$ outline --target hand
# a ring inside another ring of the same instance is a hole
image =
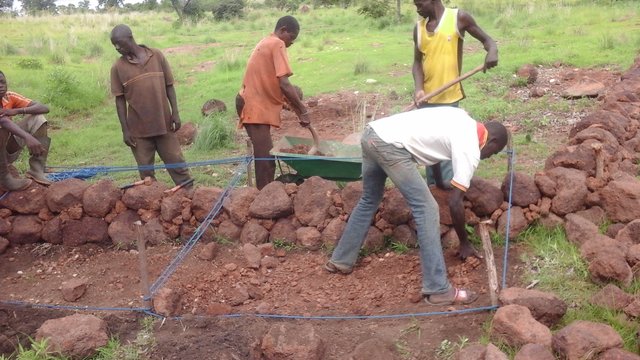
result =
[[[490,69],[497,66],[498,62],[498,60],[497,55],[493,55],[489,53],[488,53],[485,58],[485,71],[484,69],[485,73],[487,69]]]
[[[458,252],[458,256],[459,256],[461,260],[464,260],[471,256],[474,256],[480,259],[483,259],[483,255],[482,255],[474,248],[472,244],[468,241],[465,242],[461,241],[460,244]]]
[[[299,124],[303,127],[308,127],[310,124],[309,114],[308,112],[304,112],[304,113],[299,114]]]
[[[14,116],[22,112],[21,111],[20,109],[19,109],[0,109],[0,116]]]
[[[126,132],[123,132],[123,140],[126,145],[130,147],[135,148],[136,146],[135,140],[128,131],[124,131]]]
[[[28,148],[31,155],[35,156],[39,156],[44,155],[47,151],[45,147],[35,138],[32,136],[30,136],[25,139],[26,145]]]
[[[179,130],[181,126],[181,121],[179,115],[179,114],[174,112],[171,116],[171,120],[172,130],[175,132]]]
[[[425,96],[425,94],[424,90],[419,90],[415,92],[414,98],[414,102],[416,106],[421,105],[419,104],[423,101],[420,100]]]

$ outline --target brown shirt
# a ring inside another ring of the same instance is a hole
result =
[[[280,88],[279,81],[280,77],[293,75],[288,60],[285,43],[273,33],[258,43],[249,58],[240,93],[244,100],[245,104],[240,117],[240,124],[267,124],[276,127],[280,127],[280,114],[284,101],[284,96]]]
[[[144,64],[137,63],[130,58],[122,56],[113,64],[111,71],[111,91],[114,96],[124,96],[128,105],[126,122],[132,137],[148,137],[166,134],[171,127],[171,111],[167,95],[166,88],[174,82],[170,67],[164,56],[159,50],[145,47],[141,45],[146,50],[148,57]]]

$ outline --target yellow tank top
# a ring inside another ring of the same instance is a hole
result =
[[[417,39],[418,49],[423,53],[422,62],[422,67],[424,75],[424,83],[423,88],[426,94],[436,89],[447,82],[454,79],[460,75],[460,71],[458,54],[459,44],[461,37],[458,31],[457,21],[458,9],[445,8],[443,15],[434,32],[427,32],[426,25],[428,19],[422,19],[417,22]],[[427,103],[440,104],[448,104],[456,102],[464,98],[464,92],[460,83],[451,86],[448,90],[430,99]]]

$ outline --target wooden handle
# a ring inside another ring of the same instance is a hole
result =
[[[440,94],[452,86],[485,69],[484,64],[478,66],[470,71],[444,84],[435,90],[426,95],[419,99],[416,103],[420,104],[420,103],[428,101],[431,98]],[[403,109],[404,112],[412,110],[416,107],[416,104],[412,104]]]
[[[314,146],[309,150],[308,154],[311,155],[317,155],[319,152],[319,137],[315,129],[310,125],[308,125],[308,129],[310,130],[313,140]]]

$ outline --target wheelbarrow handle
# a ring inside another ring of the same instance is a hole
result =
[[[446,90],[452,86],[485,69],[485,65],[482,64],[468,72],[444,84],[438,88],[419,99],[414,103],[404,108],[403,111],[404,112],[412,110],[416,108],[416,104],[419,104],[427,101],[433,97],[438,95]]]

